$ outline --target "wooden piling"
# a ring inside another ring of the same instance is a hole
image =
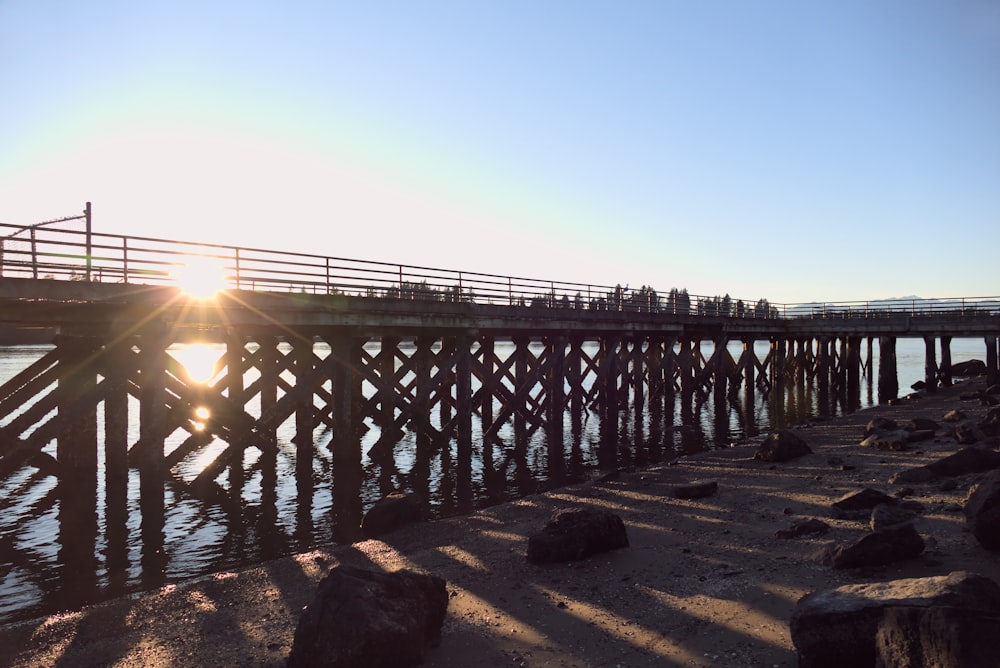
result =
[[[925,389],[928,393],[932,393],[936,392],[937,386],[937,374],[938,372],[936,358],[936,342],[934,336],[923,336],[925,347],[925,378],[924,376]]]
[[[142,557],[142,580],[149,585],[157,585],[162,582],[166,561],[163,540],[165,506],[164,487],[165,476],[164,455],[166,431],[166,409],[167,347],[170,343],[168,331],[162,330],[145,333],[140,339],[140,443],[132,447],[141,449],[138,454],[139,463]]]
[[[292,342],[292,361],[296,384],[303,390],[308,389],[297,394],[295,401],[294,415],[295,419],[295,430],[292,440],[296,448],[296,461],[307,461],[311,463],[314,457],[314,449],[313,432],[315,427],[314,414],[314,393],[308,385],[315,363],[314,349],[315,345],[311,337],[296,337]],[[336,420],[336,411],[333,418]]]
[[[612,469],[616,467],[618,462],[617,444],[618,440],[619,406],[618,377],[619,379],[618,356],[620,340],[614,336],[610,336],[603,339],[601,347],[603,352],[599,381],[602,389],[601,398],[602,403],[599,450],[598,454],[599,466],[603,469]]]
[[[548,475],[551,482],[556,485],[564,485],[566,477],[566,468],[564,454],[564,433],[563,420],[565,409],[565,381],[567,340],[561,336],[549,338],[547,354],[551,357],[551,365],[548,373],[546,393],[548,397],[547,424]]]
[[[108,571],[114,573],[121,573],[127,568],[128,562],[128,436],[129,411],[128,402],[129,371],[135,368],[136,360],[131,348],[130,338],[122,341],[116,341],[107,347],[106,356],[105,384],[107,388],[104,394],[104,451],[106,554]]]
[[[334,522],[334,539],[340,543],[350,543],[360,537],[360,526],[362,515],[361,486],[362,480],[360,431],[354,421],[354,410],[356,382],[354,369],[360,365],[357,337],[353,331],[345,328],[331,333],[328,339],[334,360],[332,370],[333,421],[334,425],[331,447],[333,458],[332,510]]]
[[[944,335],[940,337],[941,363],[939,369],[939,375],[942,386],[949,387],[953,385],[953,380],[951,368],[952,364],[950,345],[952,337]]]
[[[898,384],[896,354],[896,337],[882,336],[879,339],[879,365],[877,394],[879,403],[885,403],[898,397]]]
[[[998,337],[995,335],[985,337],[986,349],[986,381],[988,386],[992,386],[1000,383],[1000,368],[998,368],[998,359],[1000,356],[998,349]]]

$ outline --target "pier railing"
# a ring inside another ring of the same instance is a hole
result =
[[[82,216],[51,221],[62,225],[20,226],[0,223],[0,277],[89,281],[133,284],[190,286],[193,281],[204,288],[345,295],[395,299],[466,302],[552,308],[652,312],[679,315],[699,315],[763,318],[845,319],[948,315],[967,316],[1000,314],[1000,296],[933,299],[902,298],[884,300],[786,304],[729,297],[693,295],[674,289],[662,294],[649,287],[634,288],[521,277],[245,247],[101,233],[73,226]]]

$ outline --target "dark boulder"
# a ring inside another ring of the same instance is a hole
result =
[[[980,482],[971,488],[964,505],[964,512],[967,524],[972,534],[983,547],[994,552],[1000,552],[1000,471],[992,471]]]
[[[965,445],[971,445],[977,443],[980,439],[980,433],[974,424],[968,422],[964,422],[954,426],[953,431],[953,436],[958,444]]]
[[[951,373],[953,377],[969,377],[986,375],[986,364],[981,360],[973,359],[971,360],[955,363],[951,365]]]
[[[960,607],[949,606],[924,608],[896,607],[886,609],[876,633],[876,653],[881,667],[908,667],[931,666],[971,668],[996,668],[1000,652],[1000,610],[992,614]]]
[[[761,443],[754,455],[753,459],[768,462],[784,462],[813,453],[805,441],[789,430],[782,430],[769,434]]]
[[[900,504],[896,505],[886,504],[880,504],[874,507],[871,511],[869,522],[869,526],[872,531],[876,532],[914,520],[918,515],[919,511],[917,508],[920,504],[908,504]]]
[[[828,546],[819,553],[817,561],[827,564],[836,569],[858,568],[883,565],[917,557],[923,552],[925,545],[923,538],[918,534],[912,523],[905,523],[867,534],[852,544]]]
[[[420,522],[423,518],[423,504],[419,496],[411,493],[394,493],[386,496],[375,503],[364,516],[362,523],[362,532],[365,537],[370,538],[379,536],[411,523]]]
[[[895,484],[922,483],[935,479],[935,473],[925,466],[921,466],[901,471],[897,473],[890,478],[890,483]]]
[[[988,437],[1000,436],[1000,407],[995,407],[989,409],[984,417],[978,424],[979,429]]]
[[[608,511],[587,506],[562,509],[556,511],[541,532],[528,537],[527,560],[533,563],[546,563],[578,560],[602,552],[630,546],[625,526],[620,517]]]
[[[872,509],[881,504],[892,505],[898,503],[898,499],[882,492],[869,488],[865,488],[857,492],[848,493],[835,502],[831,504],[833,515],[840,519],[866,519],[870,514]]]
[[[428,647],[440,645],[441,631],[448,604],[448,596],[445,581],[437,577],[404,570],[392,573],[377,572],[341,565],[333,568],[320,583],[315,597],[303,614],[296,629],[288,666],[296,667],[371,668],[388,668],[416,665],[421,662]]]
[[[954,572],[946,576],[907,579],[878,583],[847,585],[835,589],[810,593],[799,600],[790,620],[791,638],[798,654],[800,668],[843,668],[849,666],[969,666],[995,665],[999,635],[995,632],[971,634],[955,627],[957,619],[983,630],[992,629],[1000,612],[1000,587],[992,580],[980,575],[963,572]],[[896,661],[896,657],[918,645],[927,657],[988,657],[992,664],[946,660],[930,662]],[[911,624],[916,617],[918,624],[917,633]]]
[[[911,438],[911,433],[900,429],[890,431],[881,431],[873,433],[860,442],[861,447],[869,447],[876,450],[900,452],[911,449],[909,445]]]
[[[864,434],[866,437],[878,432],[886,432],[898,429],[898,425],[894,419],[882,417],[874,417],[866,426]]]
[[[877,417],[868,422],[865,431],[865,438],[860,442],[861,446],[886,451],[905,451],[910,449],[909,443],[932,439],[939,425],[933,420],[922,418],[915,418],[900,426],[893,419]]]
[[[938,477],[950,477],[982,472],[1000,467],[1000,453],[983,448],[969,447],[925,466]]]

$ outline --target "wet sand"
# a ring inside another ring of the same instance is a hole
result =
[[[932,462],[959,449],[943,421],[936,437],[907,452],[882,452],[858,446],[865,424],[877,414],[903,421],[917,416],[938,420],[955,407],[978,419],[987,410],[976,402],[959,400],[960,393],[984,388],[979,379],[910,399],[794,429],[813,448],[813,454],[779,465],[752,460],[758,442],[702,454],[644,469],[617,472],[600,480],[537,495],[472,514],[408,527],[377,540],[285,558],[234,573],[223,573],[58,615],[0,628],[0,666],[283,666],[289,653],[298,616],[329,566],[338,562],[385,570],[412,568],[445,577],[451,597],[440,647],[427,651],[425,668],[477,666],[584,667],[629,666],[795,666],[797,662],[787,624],[797,600],[808,592],[847,584],[944,574],[957,570],[972,570],[1000,581],[1000,557],[983,550],[967,530],[961,508],[977,474],[956,478],[953,489],[939,481],[913,485],[912,497],[926,506],[915,525],[928,544],[921,557],[878,568],[835,570],[811,558],[825,542],[850,542],[868,532],[865,523],[831,518],[830,504],[845,494],[868,486],[892,494],[900,489],[888,481],[896,471]],[[525,561],[528,536],[539,531],[556,508],[586,503],[612,510],[625,520],[631,547],[570,563],[538,566]],[[828,535],[780,540],[774,533],[813,516],[832,526]],[[718,480],[718,493],[703,500],[678,500],[670,493],[675,485],[704,479]]]

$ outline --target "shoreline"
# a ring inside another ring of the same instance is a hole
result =
[[[980,377],[903,400],[792,428],[813,448],[813,454],[780,465],[751,460],[761,437],[748,444],[700,453],[647,468],[615,472],[597,480],[545,492],[464,515],[409,526],[375,540],[287,557],[232,573],[220,573],[60,614],[0,627],[0,665],[198,666],[206,664],[284,666],[299,615],[329,566],[338,563],[383,570],[409,568],[439,575],[447,581],[450,599],[440,647],[428,650],[423,667],[453,666],[796,666],[797,660],[786,625],[797,600],[807,592],[853,583],[944,574],[967,569],[1000,581],[1000,563],[965,530],[961,506],[977,475],[915,485],[912,497],[926,506],[915,526],[928,545],[921,557],[876,568],[836,571],[811,559],[824,543],[852,541],[868,531],[862,522],[832,519],[828,505],[847,493],[869,486],[891,494],[899,490],[888,479],[901,469],[924,465],[960,449],[943,424],[936,437],[907,452],[876,451],[859,446],[865,424],[877,414],[900,420],[922,417],[938,420],[955,407],[979,419],[987,409],[958,396],[985,387]],[[524,557],[528,536],[540,530],[556,508],[585,503],[607,508],[624,518],[631,546],[566,564],[532,565]],[[832,526],[827,536],[779,540],[774,532],[813,516]],[[674,485],[705,479],[717,480],[720,491],[706,499],[678,500],[669,493]]]

